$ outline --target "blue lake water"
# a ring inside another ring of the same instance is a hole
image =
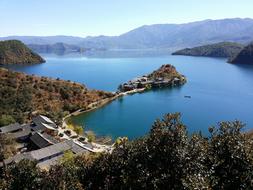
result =
[[[191,132],[200,130],[207,135],[209,125],[215,125],[220,121],[234,120],[237,119],[242,121],[247,124],[247,128],[253,128],[253,66],[227,64],[225,59],[206,58],[200,57],[172,56],[163,54],[151,55],[146,55],[140,54],[132,56],[128,55],[122,56],[119,52],[112,55],[92,56],[86,57],[73,55],[63,56],[43,55],[47,62],[44,64],[29,66],[12,66],[11,68],[16,70],[38,75],[71,80],[85,84],[89,88],[111,91],[116,91],[119,84],[141,75],[149,73],[167,63],[174,65],[178,71],[186,76],[188,81],[185,85],[179,88],[154,90],[139,94],[126,96],[115,101],[97,110],[73,118],[74,123],[84,126],[88,130],[92,130],[98,135],[107,135],[115,138],[119,136],[127,136],[131,139],[145,135],[149,130],[155,119],[159,118],[166,113],[175,112],[181,112],[183,121]],[[184,98],[185,94],[191,96],[191,99]]]

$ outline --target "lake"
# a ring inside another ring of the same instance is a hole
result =
[[[175,66],[178,71],[187,77],[187,83],[181,87],[169,89],[160,89],[123,97],[99,109],[73,118],[72,122],[79,125],[85,126],[85,129],[94,131],[98,136],[110,136],[115,139],[120,136],[126,136],[132,139],[142,136],[148,133],[155,119],[161,118],[165,113],[182,112],[182,120],[187,126],[190,132],[201,131],[205,134],[208,134],[208,126],[215,125],[220,121],[229,121],[237,119],[247,123],[247,128],[253,128],[253,67],[245,65],[234,65],[226,63],[226,59],[222,59],[198,57],[174,56],[162,53],[122,52],[105,52],[98,55],[92,54],[88,56],[76,55],[66,55],[62,56],[50,55],[43,55],[47,62],[43,64],[28,66],[11,66],[12,69],[31,74],[46,76],[79,82],[85,84],[88,88],[105,90],[110,91],[116,91],[118,85],[131,79],[151,72],[164,64],[171,64]],[[191,98],[185,98],[184,95],[191,96]]]

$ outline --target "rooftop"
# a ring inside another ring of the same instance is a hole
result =
[[[16,123],[12,124],[11,124],[0,128],[0,133],[8,133],[19,130],[22,128],[20,124]]]
[[[57,155],[62,154],[66,151],[71,149],[71,146],[69,146],[68,141],[64,141],[44,148],[37,150],[29,152],[26,154],[30,154],[32,158],[38,161],[40,161],[46,158],[50,157],[59,156]]]
[[[45,121],[45,123],[55,124],[54,123],[52,120],[45,116],[41,115],[37,116],[40,117]]]
[[[20,131],[13,133],[8,134],[10,137],[16,139],[28,136],[31,132],[32,132],[30,127],[28,126],[23,126],[21,131]]]
[[[40,115],[38,116],[33,118],[33,121],[36,126],[32,129],[35,131],[43,131],[45,129],[56,130],[58,128],[56,124],[51,120],[45,116]]]
[[[33,134],[30,138],[30,139],[34,145],[35,144],[38,148],[43,148],[54,144],[58,142],[51,137],[51,136],[45,134],[39,133],[41,132],[37,132]]]

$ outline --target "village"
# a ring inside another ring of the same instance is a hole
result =
[[[184,76],[180,77],[169,78],[163,77],[159,77],[152,79],[146,75],[144,75],[144,76],[136,78],[127,82],[128,83],[121,84],[118,89],[119,89],[119,92],[125,92],[141,89],[146,90],[144,89],[158,88],[174,86],[179,86],[183,84],[186,80]]]
[[[49,167],[58,163],[59,159],[63,157],[65,152],[68,151],[72,152],[75,155],[85,154],[86,153],[111,152],[113,148],[113,145],[102,145],[94,142],[90,142],[88,138],[83,135],[79,135],[74,131],[64,126],[57,126],[52,120],[47,117],[42,115],[38,115],[32,119],[32,123],[21,125],[17,123],[6,126],[0,128],[0,134],[4,134],[13,139],[17,142],[17,147],[18,153],[12,157],[3,161],[0,165],[1,166],[19,162],[20,160],[25,159],[37,161],[39,167],[44,169],[48,169]]]
[[[168,64],[162,66],[151,74],[136,78],[119,86],[118,90],[112,97],[89,104],[87,108],[78,110],[64,117],[61,126],[59,126],[49,118],[43,115],[38,115],[32,118],[31,122],[27,124],[21,124],[15,123],[0,128],[0,134],[4,134],[8,137],[16,141],[16,146],[18,153],[12,157],[9,158],[0,163],[0,167],[6,165],[13,163],[18,163],[20,160],[25,159],[37,161],[37,164],[40,168],[47,169],[51,166],[57,164],[67,151],[73,153],[73,155],[77,155],[89,153],[112,152],[114,148],[114,144],[107,145],[105,142],[97,142],[91,141],[85,133],[77,134],[74,128],[70,128],[65,121],[72,116],[88,112],[98,108],[122,96],[139,92],[142,92],[149,89],[167,87],[180,86],[186,82],[186,78],[175,70],[174,66]]]

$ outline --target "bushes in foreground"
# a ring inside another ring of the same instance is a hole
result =
[[[204,137],[201,133],[189,135],[185,125],[181,123],[180,114],[168,114],[161,120],[155,121],[149,134],[142,138],[132,141],[121,141],[111,154],[89,155],[78,156],[67,160],[59,165],[53,167],[47,172],[39,170],[32,164],[27,161],[23,161],[6,169],[7,177],[3,177],[2,184],[8,189],[15,189],[20,183],[21,178],[26,181],[22,185],[22,189],[180,189],[253,189],[253,142],[250,136],[242,133],[243,124],[237,121],[233,122],[221,122],[217,128],[211,127],[209,137]]]

